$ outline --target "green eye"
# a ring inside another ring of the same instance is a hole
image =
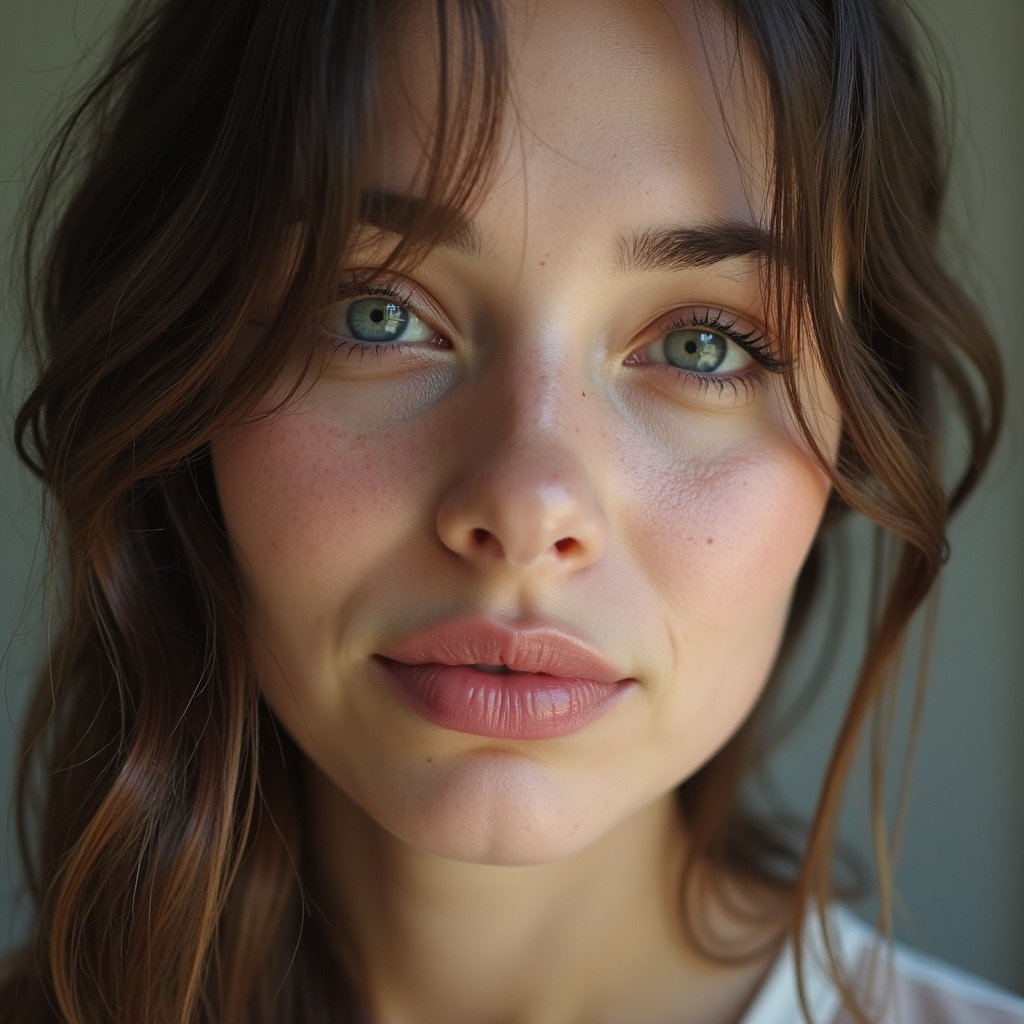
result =
[[[417,319],[404,307],[398,303],[385,297],[370,297],[351,301],[348,305],[346,320],[348,330],[352,338],[366,343],[377,343],[401,340],[411,321]]]
[[[675,330],[664,337],[664,352],[667,363],[680,369],[695,372],[713,372],[721,367],[728,353],[728,344],[725,338],[716,332],[697,328]]]
[[[676,311],[670,322],[656,320],[642,333],[653,340],[631,353],[627,361],[631,365],[664,365],[689,378],[701,382],[702,387],[713,382],[718,387],[743,381],[748,384],[764,370],[781,373],[787,363],[774,355],[764,333],[748,321],[735,318],[724,310],[705,307],[685,307]]]
[[[340,301],[327,308],[321,316],[322,326],[341,344],[347,341],[366,346],[386,346],[429,342],[437,338],[436,330],[416,314],[409,304],[390,294],[374,294]]]

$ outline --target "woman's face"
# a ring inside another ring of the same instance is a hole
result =
[[[748,715],[766,680],[783,630],[794,581],[818,528],[829,485],[791,422],[771,348],[779,328],[766,321],[755,226],[765,221],[765,125],[750,112],[732,46],[686,12],[669,14],[659,3],[545,2],[510,9],[514,104],[495,177],[468,222],[408,273],[384,276],[322,313],[324,372],[280,413],[222,436],[213,447],[217,486],[250,607],[254,648],[266,701],[328,783],[393,835],[415,847],[462,860],[532,864],[577,852],[683,781],[715,752]],[[385,123],[376,139],[375,213],[338,276],[340,286],[381,263],[396,241],[386,222],[410,198],[429,118],[430,32],[413,26],[388,50]],[[799,369],[804,400],[827,451],[837,445],[839,413],[811,357]]]

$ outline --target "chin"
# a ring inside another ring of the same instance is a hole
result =
[[[360,800],[363,810],[391,835],[415,850],[456,861],[496,866],[530,866],[563,860],[581,852],[619,824],[607,800],[589,800],[549,770],[508,753],[476,755],[447,766],[436,765],[431,779],[418,778],[416,785],[393,790],[405,794],[401,800]]]

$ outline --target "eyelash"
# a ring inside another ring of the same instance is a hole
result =
[[[658,327],[658,333],[647,345],[675,331],[698,328],[706,328],[720,334],[752,357],[757,365],[756,371],[737,374],[714,375],[709,373],[698,373],[666,364],[653,363],[643,364],[662,367],[696,386],[700,395],[705,395],[713,386],[720,396],[728,387],[735,393],[741,388],[748,393],[764,380],[761,371],[784,373],[790,362],[773,354],[765,333],[756,330],[742,331],[723,309],[705,308]],[[409,351],[413,344],[398,341],[387,343],[362,342],[324,329],[325,338],[334,350],[363,358],[373,350],[379,361]],[[432,326],[429,319],[424,319],[417,311],[414,292],[391,282],[380,282],[362,287],[356,292],[341,290],[337,301],[342,302],[377,296],[388,298],[412,312],[425,324]],[[441,347],[451,344],[442,332],[436,330],[433,344]]]
[[[341,335],[322,327],[321,331],[325,340],[335,352],[345,352],[349,357],[355,355],[362,359],[371,351],[375,353],[378,361],[406,352],[423,342],[411,343],[399,341],[384,343],[365,342]],[[425,324],[433,330],[431,320],[420,316],[413,292],[390,282],[381,282],[362,286],[357,290],[339,289],[336,302],[352,302],[377,296],[389,299],[411,312]],[[450,343],[442,332],[434,331],[433,344],[444,348]]]
[[[676,379],[685,378],[698,388],[698,394],[704,396],[713,386],[720,396],[728,387],[735,395],[741,387],[747,395],[758,385],[764,382],[762,370],[772,373],[784,373],[790,361],[774,355],[765,333],[754,329],[745,332],[737,328],[737,319],[729,319],[724,309],[704,308],[701,313],[693,312],[687,317],[679,318],[664,325],[658,325],[655,341],[676,331],[698,328],[706,328],[719,333],[755,359],[758,369],[752,372],[716,375],[705,373],[697,373],[667,364],[647,364],[661,366],[674,374]]]

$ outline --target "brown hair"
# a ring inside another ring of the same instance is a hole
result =
[[[260,699],[247,646],[242,601],[213,486],[207,445],[225,428],[243,422],[285,367],[305,368],[304,326],[333,289],[335,267],[359,218],[381,40],[407,3],[331,0],[316,4],[134,0],[111,53],[49,146],[25,218],[25,306],[42,365],[39,380],[17,418],[17,449],[49,489],[60,586],[61,628],[28,714],[17,792],[22,856],[37,912],[33,934],[0,993],[0,1014],[17,1021],[308,1022],[365,1019],[358,966],[350,962],[343,983],[302,892],[293,748]],[[944,153],[906,18],[887,0],[729,0],[734,29],[759,53],[774,125],[772,293],[782,322],[804,309],[826,377],[841,405],[843,428],[832,517],[852,508],[878,524],[879,551],[869,642],[802,849],[745,810],[739,793],[760,748],[770,702],[678,793],[695,831],[689,894],[700,864],[717,863],[793,890],[792,929],[798,937],[809,905],[831,899],[836,822],[850,763],[871,712],[891,698],[903,636],[943,563],[947,518],[974,483],[991,450],[1002,403],[997,356],[979,315],[938,262],[937,230],[945,182]],[[435,0],[440,76],[436,131],[419,188],[455,211],[471,203],[484,182],[501,122],[508,69],[499,12],[492,0]],[[938,442],[940,393],[966,424],[971,453],[961,477],[943,489]],[[290,277],[255,353],[249,324],[261,297],[277,289],[282,252],[289,253]],[[802,572],[786,638],[790,647],[815,594],[820,544]],[[396,261],[416,258],[447,226],[428,221],[410,224]],[[847,294],[835,295],[832,256],[840,242],[847,257]],[[699,944],[712,947],[688,898],[683,914]]]

